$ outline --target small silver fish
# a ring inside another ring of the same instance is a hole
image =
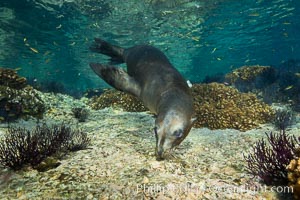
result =
[[[289,90],[293,88],[293,85],[291,85],[287,87],[283,90]]]

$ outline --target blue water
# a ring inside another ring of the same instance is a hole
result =
[[[88,48],[94,37],[100,37],[120,46],[127,47],[138,44],[151,44],[165,52],[173,64],[185,77],[193,82],[200,82],[208,75],[213,75],[217,73],[226,73],[233,69],[246,65],[267,65],[278,66],[291,59],[300,59],[299,41],[300,29],[300,0],[246,0],[240,1],[236,0],[198,1],[176,0],[172,1],[158,0],[125,1],[117,0],[104,1],[94,0],[54,0],[1,0],[0,5],[0,66],[11,68],[21,68],[18,73],[40,83],[47,81],[54,81],[64,86],[69,93],[75,93],[84,91],[89,88],[103,88],[108,86],[94,74],[87,64],[92,61],[107,62],[106,57],[89,52]]]

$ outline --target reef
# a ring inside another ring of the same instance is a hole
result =
[[[261,124],[269,122],[273,119],[274,112],[271,107],[264,103],[258,100],[254,94],[248,93],[240,93],[237,89],[230,87],[217,83],[211,83],[209,84],[194,84],[192,88],[192,94],[194,98],[194,102],[197,120],[194,127],[198,128],[203,127],[207,127],[211,129],[223,129],[230,128],[237,129],[243,131],[249,130],[254,128]]]
[[[300,159],[298,158],[290,161],[289,165],[287,166],[288,176],[288,181],[289,181],[288,185],[293,188],[293,196],[296,200],[300,199]]]
[[[241,93],[236,89],[228,87],[223,84],[212,83],[210,84],[194,84],[191,90],[193,95],[197,120],[194,126],[195,128],[203,127],[207,127],[211,129],[222,129],[231,128],[243,131],[249,130],[256,127],[261,124],[271,121],[275,112],[269,106],[258,100],[254,94],[248,93],[247,94]],[[97,110],[107,107],[121,108],[125,111],[132,112],[141,112],[149,110],[139,100],[131,95],[115,90],[106,90],[103,94],[97,97],[93,97],[89,102],[90,107]]]
[[[268,66],[262,66],[256,65],[254,66],[244,66],[234,70],[232,72],[225,75],[225,81],[230,84],[237,88],[239,91],[243,92],[247,92],[266,87],[268,85],[272,84],[276,79],[276,72],[275,68]]]
[[[288,60],[281,65],[277,67],[278,75],[277,86],[278,84],[278,94],[276,99],[280,100],[282,102],[286,102],[291,105],[294,110],[299,112],[300,110],[300,60]]]
[[[26,78],[22,77],[20,77],[17,73],[17,71],[13,69],[1,68],[0,69],[0,85],[2,86],[6,86],[15,89],[20,89],[24,88],[27,84],[26,82]]]
[[[31,116],[39,118],[42,118],[45,108],[44,103],[36,90],[29,86],[26,86],[26,79],[17,75],[15,70],[7,69],[0,68],[1,73],[0,98],[0,121],[7,121],[14,120],[21,117],[25,117]]]
[[[125,111],[132,112],[141,112],[149,110],[144,106],[142,102],[135,97],[126,93],[115,90],[108,89],[110,90],[105,90],[104,93],[99,96],[92,97],[88,104],[94,109],[97,110],[102,109],[106,107],[112,107],[121,109]]]
[[[88,89],[84,92],[83,97],[89,98],[93,98],[92,97],[101,95],[103,92],[103,90],[101,89]]]
[[[37,125],[34,130],[28,130],[24,128],[18,127],[9,127],[8,132],[2,140],[0,144],[0,164],[6,167],[11,168],[15,170],[21,169],[24,165],[29,164],[34,168],[40,168],[44,169],[46,168],[45,164],[41,166],[40,163],[50,156],[58,155],[60,153],[67,151],[74,151],[84,149],[90,144],[90,139],[88,138],[86,133],[79,130],[74,130],[64,124],[49,126],[45,124],[41,125]],[[52,164],[53,166],[53,162],[48,162]]]
[[[247,156],[243,155],[247,164],[246,168],[248,172],[255,176],[260,177],[263,182],[268,185],[288,185],[288,176],[287,166],[290,162],[290,161],[296,157],[298,151],[297,147],[299,144],[299,139],[292,135],[287,135],[285,131],[282,131],[277,134],[273,134],[272,132],[269,134],[266,133],[267,138],[267,142],[263,139],[259,140],[252,148],[252,152]]]
[[[236,69],[229,73],[225,75],[225,82],[235,87],[241,92],[251,92],[256,94],[258,98],[262,99],[266,103],[270,104],[275,102],[280,103],[289,104],[293,110],[298,111],[300,110],[300,72],[299,74],[300,66],[300,60],[290,60],[283,63],[278,67],[266,66],[261,66],[257,65],[253,66],[244,66],[240,68]]]

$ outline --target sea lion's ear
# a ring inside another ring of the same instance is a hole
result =
[[[191,118],[190,122],[192,126],[196,121],[198,119],[195,117],[193,118]]]

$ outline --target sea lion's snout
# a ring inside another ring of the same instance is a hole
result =
[[[159,142],[159,138],[157,127],[155,127],[154,130],[156,140],[156,144],[155,153],[157,160],[163,160],[163,154],[164,152],[162,146],[158,144]]]
[[[159,161],[164,159],[163,152],[164,154],[163,148],[156,148],[156,159]]]
[[[174,147],[179,146],[175,143],[171,144],[168,142],[165,144],[157,145],[155,153],[156,155],[156,159],[159,161],[164,160],[164,159],[170,152]]]
[[[194,118],[187,120],[183,120],[185,119],[177,116],[175,117],[170,115],[166,115],[168,116],[161,121],[162,122],[157,121],[156,126],[154,129],[154,131],[156,139],[156,148],[155,152],[157,160],[163,160],[166,155],[171,150],[175,147],[179,145],[186,138],[189,133],[192,126],[195,120],[195,118]]]
[[[183,139],[183,130],[181,129],[175,131],[171,133],[167,130],[162,129],[158,130],[155,129],[156,141],[156,154],[157,160],[163,160],[166,155],[167,154],[171,151],[170,150],[179,145]]]
[[[155,151],[156,159],[159,160],[159,161],[164,159],[164,148],[163,146],[164,140],[162,136],[161,130],[158,130],[157,126],[156,128],[155,126],[154,130],[156,141],[156,146]]]
[[[156,156],[157,160],[163,160],[165,157],[171,150],[172,149],[180,144],[183,139],[182,140],[183,135],[183,131],[180,129],[175,131],[171,134],[169,134],[168,131],[161,130],[155,131],[156,139]]]

